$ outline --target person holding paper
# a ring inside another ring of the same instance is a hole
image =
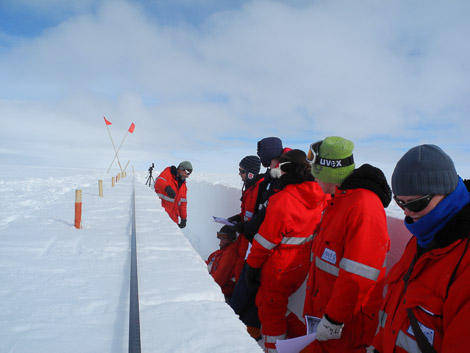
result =
[[[307,274],[309,266],[310,250],[314,230],[319,221],[327,198],[311,174],[309,164],[303,151],[294,149],[282,155],[279,160],[281,174],[279,186],[280,190],[269,198],[265,218],[253,241],[251,251],[247,259],[246,280],[249,286],[259,285],[256,301],[258,308],[265,351],[270,353],[277,352],[275,345],[277,339],[287,339],[287,327],[286,318],[288,299],[302,284]]]
[[[367,346],[371,344],[378,322],[378,314],[381,303],[386,269],[385,260],[390,244],[384,207],[388,206],[391,200],[391,191],[383,172],[367,163],[356,169],[353,154],[353,142],[340,137],[332,136],[311,145],[308,158],[312,165],[312,173],[324,193],[333,195],[324,211],[312,244],[312,254],[304,308],[304,314],[321,318],[317,331],[317,340],[307,347],[306,352],[312,353],[341,352],[365,352]]]

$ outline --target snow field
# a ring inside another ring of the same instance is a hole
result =
[[[132,173],[111,188],[111,178],[100,172],[37,168],[33,176],[23,174],[20,170],[0,172],[0,193],[1,197],[0,226],[0,348],[0,352],[128,352],[128,328]],[[233,201],[228,202],[232,197],[211,197],[209,184],[196,180],[188,182],[190,204],[188,222],[185,234],[167,216],[153,190],[145,185],[147,174],[135,174],[137,244],[142,352],[202,352],[219,351],[242,352],[262,352],[256,342],[249,337],[244,326],[225,302],[219,288],[208,274],[203,258],[216,249],[218,243],[214,233],[220,226],[213,223],[208,215],[229,216],[239,211],[240,189],[219,185],[212,186],[236,195]],[[77,187],[83,190],[82,229],[74,229],[74,198]],[[98,197],[98,179],[104,179],[104,197]],[[203,202],[196,202],[200,195],[204,195]]]

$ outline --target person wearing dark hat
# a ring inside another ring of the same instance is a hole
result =
[[[235,230],[231,226],[224,225],[217,233],[217,237],[219,240],[219,249],[209,255],[207,262],[209,272],[221,289],[227,301],[229,299],[233,292],[235,285],[235,277],[234,273],[236,261],[238,257],[238,246],[234,243],[237,238]]]
[[[155,179],[155,191],[160,199],[162,205],[170,217],[181,228],[185,228],[187,221],[187,193],[186,180],[192,172],[193,170],[192,164],[188,161],[182,161],[177,167],[173,166],[168,167]]]
[[[313,230],[318,226],[327,197],[315,181],[310,171],[310,165],[306,159],[306,155],[302,150],[294,149],[280,156],[279,163],[281,174],[279,186],[280,190],[270,197],[265,218],[253,240],[251,251],[247,259],[246,281],[249,286],[259,286],[256,298],[266,352],[277,352],[275,344],[278,339],[287,339],[288,327],[286,317],[288,313],[287,309],[288,299],[303,283],[309,270],[310,250],[313,237]]]
[[[412,148],[401,157],[392,173],[392,187],[395,201],[405,214],[404,223],[413,236],[407,245],[400,259],[388,274],[386,280],[387,290],[380,314],[380,324],[372,346],[369,350],[382,353],[403,352],[469,352],[468,334],[470,330],[470,252],[469,248],[470,234],[470,183],[464,181],[458,176],[453,161],[440,147],[430,144],[424,144]]]
[[[263,179],[263,175],[259,174],[261,163],[259,157],[250,155],[243,158],[239,164],[239,174],[243,182],[241,202],[241,211],[240,213],[228,218],[228,220],[234,223],[234,228],[239,234],[236,243],[238,243],[238,256],[235,267],[235,277],[238,288],[236,288],[232,297],[231,302],[239,304],[233,308],[243,322],[247,325],[247,329],[251,336],[256,339],[260,336],[260,323],[257,315],[257,311],[254,303],[254,299],[246,301],[248,297],[244,285],[244,280],[239,283],[239,279],[245,262],[246,253],[249,246],[249,241],[244,235],[245,224],[250,221],[253,216],[255,209],[256,199],[258,194],[259,186]]]
[[[250,155],[243,158],[239,164],[239,174],[243,182],[241,202],[241,211],[240,213],[228,218],[229,221],[234,223],[234,229],[241,235],[238,240],[240,244],[239,249],[240,254],[236,269],[236,281],[239,277],[244,263],[246,252],[248,248],[249,242],[247,238],[243,236],[246,223],[253,217],[259,186],[263,179],[263,175],[259,174],[261,164],[259,157]]]
[[[332,136],[311,145],[308,154],[313,174],[324,193],[333,195],[323,213],[321,222],[315,233],[312,245],[312,254],[304,307],[304,314],[313,317],[321,318],[316,334],[317,339],[307,347],[307,352],[364,352],[371,343],[377,327],[386,270],[384,262],[390,246],[385,210],[391,200],[391,190],[382,171],[368,164],[355,168],[352,142],[341,137]]]
[[[256,198],[253,213],[250,219],[243,224],[240,230],[245,238],[250,242],[247,245],[246,254],[243,260],[248,256],[251,248],[251,243],[261,224],[264,219],[265,209],[268,198],[278,190],[277,184],[279,180],[272,177],[270,173],[271,168],[276,167],[279,162],[279,158],[283,151],[282,140],[277,137],[266,137],[257,142],[257,154],[262,165],[267,168],[266,172],[260,176],[261,181],[258,185],[258,189],[255,198]],[[237,315],[239,315],[241,321],[247,325],[250,335],[256,339],[260,339],[260,323],[258,315],[258,311],[255,302],[256,295],[258,288],[255,286],[247,286],[245,281],[246,265],[243,261],[243,266],[232,297],[229,304]]]

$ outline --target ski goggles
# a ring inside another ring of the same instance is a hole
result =
[[[307,161],[312,164],[322,165],[326,167],[335,168],[346,167],[354,164],[354,160],[353,155],[345,158],[339,159],[335,159],[321,158],[319,155],[319,149],[323,141],[323,140],[316,142],[311,144],[307,156]]]
[[[429,204],[432,199],[435,195],[433,194],[429,194],[422,197],[406,202],[397,198],[397,196],[394,196],[394,199],[398,206],[404,210],[407,209],[411,211],[412,212],[420,212],[424,210]]]
[[[312,164],[315,164],[318,158],[320,145],[322,144],[323,140],[320,140],[310,145],[309,150],[307,154],[307,161]]]

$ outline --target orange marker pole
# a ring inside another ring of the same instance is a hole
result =
[[[76,190],[75,201],[75,226],[78,230],[79,229],[81,228],[81,224],[82,204],[82,191],[80,190]]]
[[[112,180],[112,187],[116,186],[115,185],[115,178],[113,175]]]
[[[102,197],[103,197],[103,180],[98,180],[99,192],[99,196]]]

